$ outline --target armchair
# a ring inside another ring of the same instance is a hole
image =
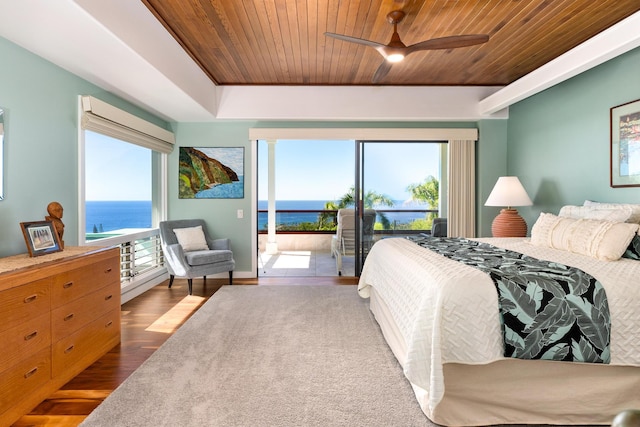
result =
[[[175,276],[188,278],[188,293],[192,295],[192,278],[197,277],[204,277],[204,281],[208,275],[229,271],[229,284],[232,285],[233,270],[235,265],[229,239],[212,239],[207,230],[204,220],[198,219],[186,219],[184,220],[173,220],[160,222],[159,227],[162,248],[170,277],[168,287],[171,288]]]

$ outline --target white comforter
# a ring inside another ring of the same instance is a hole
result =
[[[399,360],[410,382],[428,392],[430,410],[434,409],[444,394],[443,363],[484,364],[503,359],[503,344],[498,313],[498,301],[496,289],[490,277],[477,269],[439,255],[403,238],[388,238],[376,243],[368,255],[359,281],[358,292],[364,298],[370,297],[370,287],[374,287],[389,308],[406,344],[406,360]],[[611,316],[611,365],[640,365],[640,261],[625,259],[609,262],[554,249],[538,247],[530,244],[528,239],[493,239],[478,240],[536,257],[580,268],[600,281],[606,290]]]

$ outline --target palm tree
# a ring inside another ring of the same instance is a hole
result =
[[[412,200],[428,203],[429,209],[437,209],[439,202],[439,181],[433,176],[429,175],[422,183],[416,184],[410,184],[406,190],[412,194]],[[427,215],[427,218],[434,218],[437,214],[432,212]]]
[[[318,215],[318,230],[335,230],[337,226],[337,215],[338,214],[334,213],[323,212]],[[339,209],[338,205],[333,201],[329,201],[325,203],[323,210],[333,210],[337,211]]]
[[[388,195],[380,194],[372,190],[368,190],[363,197],[363,204],[365,209],[371,209],[375,206],[383,206],[394,207],[394,202]],[[330,201],[326,203],[324,209],[327,210],[336,210],[355,206],[355,187],[351,186],[348,191],[336,202]],[[319,215],[319,225],[325,225],[330,224],[337,225],[337,213],[323,213]],[[378,216],[384,229],[390,229],[390,222],[384,213],[378,213]]]

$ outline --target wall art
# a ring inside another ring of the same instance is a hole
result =
[[[179,147],[179,181],[178,186],[180,199],[244,199],[244,147]]]
[[[610,109],[610,128],[611,132],[610,143],[610,183],[611,187],[633,187],[640,186],[640,100],[637,100],[614,107]]]

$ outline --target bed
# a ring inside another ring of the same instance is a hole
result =
[[[370,299],[370,306],[385,338],[400,364],[424,413],[435,423],[452,426],[511,424],[609,425],[616,414],[625,409],[640,408],[640,260],[624,248],[640,244],[636,213],[640,213],[640,205],[630,205],[638,208],[625,217],[606,215],[593,208],[563,208],[559,215],[542,214],[532,229],[531,238],[487,238],[470,240],[580,269],[600,282],[606,293],[610,315],[609,363],[568,362],[549,360],[529,360],[504,356],[505,343],[498,306],[498,293],[492,277],[479,269],[446,257],[404,238],[387,238],[375,243],[364,264],[358,287],[359,296]],[[604,231],[625,228],[625,237],[613,235],[607,240]],[[609,255],[615,245],[625,246],[619,255]],[[617,214],[620,210],[618,205],[609,207]]]

